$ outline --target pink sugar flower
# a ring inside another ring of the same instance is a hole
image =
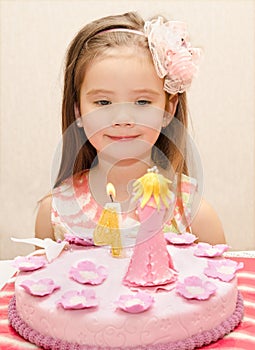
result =
[[[19,285],[22,287],[30,294],[36,296],[45,296],[50,294],[54,292],[53,291],[59,288],[61,287],[57,285],[56,285],[52,279],[46,279],[48,278],[44,279],[41,279],[37,281],[31,280],[25,280]]]
[[[117,307],[128,313],[140,313],[145,311],[149,309],[153,303],[154,302],[154,298],[149,294],[144,292],[139,292],[133,295],[127,294],[129,295],[121,295],[116,303]]]
[[[196,236],[187,232],[182,234],[180,234],[172,232],[169,232],[165,233],[165,239],[169,242],[173,244],[184,245],[188,245],[193,243],[197,238]]]
[[[69,291],[63,294],[57,304],[61,306],[65,309],[81,309],[95,307],[99,304],[96,298],[95,292],[93,290],[87,289],[89,290],[75,291]]]
[[[208,261],[208,265],[207,268],[205,268],[204,272],[208,277],[217,278],[223,281],[228,282],[232,280],[235,276],[236,271],[243,268],[244,264],[242,263],[238,263],[232,260],[228,259],[223,259],[225,260],[216,260]]]
[[[204,281],[198,277],[196,276],[192,276],[185,278],[183,283],[179,281],[176,285],[176,290],[179,294],[188,299],[192,299],[205,300],[209,298],[212,294],[214,294],[217,288],[214,284],[209,281]]]
[[[211,244],[205,243],[198,243],[194,252],[195,257],[196,256],[203,257],[213,257],[220,256],[226,251],[229,249],[229,246],[225,244],[209,245]]]
[[[39,269],[44,266],[47,262],[45,258],[41,256],[17,256],[14,260],[13,266],[17,268],[20,271],[31,271]]]
[[[89,238],[84,238],[77,236],[74,235],[70,233],[68,233],[64,235],[65,239],[68,243],[73,244],[85,246],[89,246],[93,245],[93,240]]]
[[[98,285],[102,283],[107,277],[107,272],[105,267],[103,266],[96,266],[93,262],[86,260],[79,262],[75,268],[75,266],[71,267],[70,272],[70,277],[76,281],[82,284],[87,284]]]

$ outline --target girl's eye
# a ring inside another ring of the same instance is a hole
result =
[[[111,102],[107,100],[97,100],[99,101],[95,101],[95,105],[96,104],[100,106],[106,106],[110,104],[111,104]]]
[[[142,106],[146,105],[151,104],[151,101],[145,100],[140,100],[136,101],[137,106],[138,105],[142,105]]]

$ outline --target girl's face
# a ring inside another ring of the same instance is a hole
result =
[[[146,52],[131,50],[127,48],[123,48],[122,50],[110,49],[105,56],[94,60],[86,70],[80,93],[80,111],[85,132],[92,145],[96,148],[98,154],[110,156],[116,161],[128,159],[143,159],[150,157],[151,149],[159,136],[161,128],[166,121],[165,116],[166,95],[163,89],[163,80],[158,77],[150,57]]]

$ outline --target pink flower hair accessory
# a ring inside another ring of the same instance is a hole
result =
[[[56,285],[54,281],[51,279],[46,279],[41,279],[37,281],[31,280],[25,280],[19,285],[22,287],[30,294],[36,296],[40,296],[40,297],[48,295],[53,293],[53,291],[60,288],[60,286]]]
[[[61,306],[65,309],[81,309],[94,307],[98,306],[98,302],[94,291],[90,289],[86,289],[88,290],[76,291],[69,291],[63,294],[57,304]]]
[[[244,264],[242,262],[238,263],[232,260],[228,259],[223,259],[225,260],[216,260],[208,261],[208,265],[204,270],[205,275],[209,277],[216,278],[217,278],[225,282],[229,282],[234,278],[237,271],[243,268]]]
[[[220,256],[226,251],[229,249],[229,246],[225,244],[209,245],[211,244],[205,243],[198,243],[196,248],[194,252],[194,255],[200,257],[215,257]]]
[[[201,49],[192,47],[188,35],[185,23],[174,21],[170,21],[164,22],[162,17],[158,17],[157,19],[145,22],[144,30],[148,40],[149,46],[157,73],[160,78],[165,78],[164,87],[165,91],[171,94],[182,93],[191,85],[192,80],[198,69],[198,65],[201,54]]]
[[[85,261],[81,261],[75,266],[71,267],[70,272],[70,277],[79,283],[84,284],[98,285],[102,283],[107,277],[108,276],[106,268],[103,266],[96,266],[93,262],[88,260],[83,260]]]
[[[207,299],[216,292],[217,286],[209,281],[204,281],[200,278],[196,276],[190,276],[185,278],[183,282],[178,282],[176,285],[176,292],[178,293],[187,299],[192,299],[205,300]]]
[[[45,258],[41,256],[18,256],[14,259],[13,266],[15,267],[20,271],[26,272],[36,270],[41,268],[46,265],[47,262]]]
[[[137,292],[136,294],[130,295],[132,294],[121,295],[116,303],[117,307],[122,310],[129,313],[140,313],[145,311],[149,309],[154,302],[154,298],[149,294],[144,292]]]

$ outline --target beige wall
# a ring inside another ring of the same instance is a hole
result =
[[[255,2],[246,0],[240,1],[178,1],[165,0],[121,1],[116,0],[108,1],[66,1],[57,0],[43,1],[1,0],[1,30],[1,58],[0,75],[1,83],[0,106],[0,159],[1,163],[0,176],[0,258],[8,258],[29,252],[30,248],[10,242],[10,236],[21,237],[33,236],[37,200],[49,190],[51,161],[56,147],[60,139],[60,115],[63,61],[67,46],[74,35],[84,24],[93,19],[110,14],[115,14],[130,10],[137,10],[145,17],[160,13],[170,18],[187,22],[193,43],[204,49],[204,59],[199,75],[189,93],[191,118],[193,122],[192,135],[199,148],[204,170],[204,195],[215,207],[224,225],[228,242],[234,249],[255,249],[254,177],[255,129],[254,112],[255,74]]]

